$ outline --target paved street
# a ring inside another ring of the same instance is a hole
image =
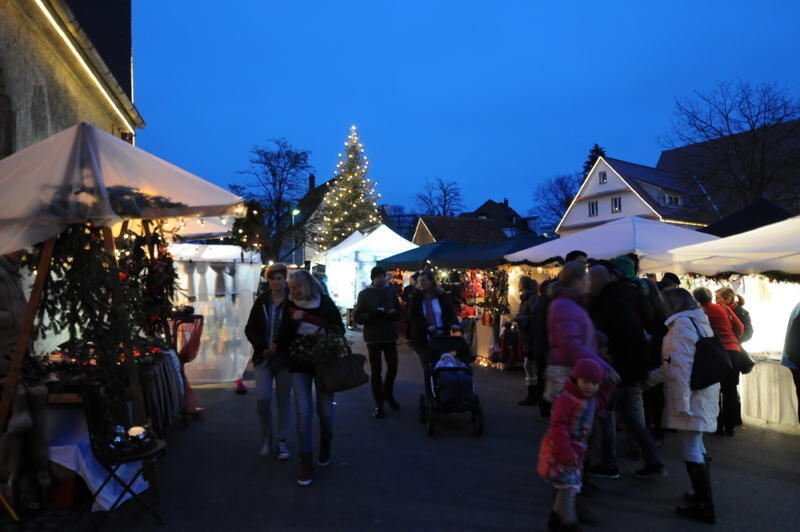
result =
[[[205,418],[173,432],[169,453],[161,468],[161,508],[168,524],[160,528],[132,503],[110,519],[106,530],[244,531],[281,530],[373,530],[388,531],[543,530],[549,510],[551,490],[535,473],[535,456],[545,425],[535,419],[539,409],[516,406],[522,390],[521,373],[477,368],[477,386],[486,411],[487,429],[483,438],[471,435],[468,416],[452,416],[434,438],[428,437],[417,419],[416,401],[421,390],[421,371],[415,355],[408,348],[402,348],[397,395],[404,408],[400,413],[389,412],[386,420],[373,420],[369,386],[338,395],[337,400],[333,465],[317,472],[312,487],[299,488],[294,481],[298,463],[259,458],[254,395],[236,396],[230,386],[200,389],[199,396],[206,409]],[[719,514],[718,530],[790,530],[796,525],[795,506],[800,476],[800,437],[749,427],[732,439],[709,436],[706,442],[714,458],[713,479]],[[623,461],[623,479],[597,482],[602,491],[588,501],[600,524],[587,529],[616,530],[707,530],[711,527],[679,520],[671,511],[688,484],[674,437],[667,440],[664,450],[671,478],[661,481],[641,481],[629,475],[637,463]]]

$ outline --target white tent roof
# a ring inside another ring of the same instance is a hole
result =
[[[168,233],[173,233],[179,240],[198,240],[227,237],[231,235],[233,228],[234,220],[234,216],[221,216],[217,217],[200,217],[180,219],[173,220],[169,223],[164,225],[164,231]]]
[[[570,251],[577,250],[585,251],[590,257],[597,259],[607,259],[630,253],[645,256],[655,253],[661,253],[674,247],[716,240],[717,237],[682,228],[659,221],[655,221],[634,216],[619,219],[561,238],[554,240],[505,256],[508,262],[523,262],[540,263],[554,257],[565,257]]]
[[[367,235],[358,240],[352,242],[346,246],[339,245],[328,251],[327,257],[341,260],[342,257],[349,256],[354,256],[357,252],[372,255],[378,260],[418,247],[392,230],[383,223]]]
[[[69,224],[90,221],[98,225],[112,225],[122,219],[163,219],[173,217],[211,216],[232,213],[241,198],[188,172],[131,145],[89,124],[81,123],[0,160],[0,187],[4,193],[0,196],[0,254],[31,246],[59,233]]]
[[[341,253],[343,250],[360,241],[364,238],[364,234],[357,230],[351,234],[335,246],[327,250],[326,255],[329,256],[333,254]]]
[[[233,245],[215,245],[181,244],[174,243],[169,245],[169,252],[176,261],[215,262],[234,262],[261,263],[260,253],[249,251],[243,251],[241,247]]]
[[[779,271],[800,275],[800,217],[794,217],[786,220],[708,243],[671,248],[666,252],[649,257],[640,262],[641,269],[649,271],[670,271],[676,273],[695,273],[710,275],[730,271],[742,273],[758,273],[768,271]]]

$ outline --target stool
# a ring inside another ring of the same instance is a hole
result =
[[[152,508],[133,490],[133,486],[143,471],[145,462],[159,460],[166,452],[166,442],[162,440],[154,440],[155,446],[149,450],[116,459],[98,460],[108,472],[107,478],[102,482],[100,486],[92,495],[92,499],[89,508],[91,508],[99,495],[112,479],[122,487],[122,491],[109,509],[97,524],[95,529],[99,529],[108,517],[112,513],[121,506],[122,500],[127,493],[150,513],[160,524],[165,523],[160,515]],[[126,482],[116,474],[120,466],[141,460],[141,465],[130,481]]]

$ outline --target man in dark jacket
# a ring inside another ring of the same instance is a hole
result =
[[[519,312],[514,318],[518,325],[520,340],[524,357],[525,382],[527,389],[527,397],[517,403],[521,406],[529,406],[537,404],[538,400],[537,388],[538,378],[532,345],[533,321],[533,310],[538,299],[538,283],[530,277],[522,276],[519,282],[521,297]]]
[[[376,266],[371,271],[372,284],[359,293],[354,311],[354,318],[357,323],[364,325],[363,334],[368,350],[371,372],[371,385],[376,407],[374,417],[378,419],[385,417],[383,405],[385,400],[395,411],[400,407],[393,394],[393,386],[397,373],[398,364],[397,345],[397,321],[401,318],[400,308],[395,291],[386,281],[386,273],[383,268]],[[387,369],[385,380],[382,381],[382,354],[386,361]]]
[[[618,391],[601,425],[603,434],[603,463],[586,471],[591,475],[603,478],[617,478],[619,474],[616,453],[616,431],[614,409],[619,411],[630,435],[642,449],[646,467],[635,472],[637,476],[643,477],[663,474],[663,466],[654,441],[644,423],[642,391],[639,383],[646,379],[648,368],[648,338],[645,328],[645,318],[651,313],[644,295],[610,264],[601,263],[589,268],[590,292],[593,297],[590,309],[591,316],[596,328],[608,337],[607,349],[611,364],[620,376],[621,380]]]

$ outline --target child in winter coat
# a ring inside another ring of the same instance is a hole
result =
[[[565,383],[564,389],[556,398],[552,409],[550,426],[541,443],[539,455],[538,474],[557,489],[548,525],[551,530],[578,530],[575,498],[581,487],[584,459],[592,426],[595,410],[595,396],[601,384],[605,379],[605,371],[599,363],[590,358],[584,358],[577,361],[573,368],[572,375]]]

